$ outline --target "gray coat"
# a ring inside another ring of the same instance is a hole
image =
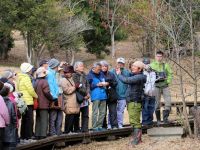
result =
[[[141,103],[142,101],[142,97],[144,92],[143,88],[144,90],[144,85],[146,81],[146,76],[142,73],[138,74],[131,74],[131,76],[130,77],[126,77],[122,75],[118,75],[118,78],[123,82],[129,85],[128,86],[126,93],[126,98],[127,102],[136,102]]]

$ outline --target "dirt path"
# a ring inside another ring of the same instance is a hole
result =
[[[128,144],[130,140],[130,137],[124,138],[114,141],[97,142],[93,142],[87,145],[80,144],[78,145],[68,147],[62,150],[133,150],[131,149],[136,150],[200,150],[200,144],[199,140],[192,139],[188,138],[176,139],[172,138],[164,139],[153,139],[151,138],[146,135],[143,136],[143,141],[141,144],[134,147],[130,147]]]

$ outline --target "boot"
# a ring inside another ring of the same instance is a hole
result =
[[[159,126],[161,122],[161,118],[160,109],[155,111],[157,122],[157,123]]]
[[[165,124],[169,123],[168,119],[170,111],[171,110],[163,110],[163,121]]]
[[[137,128],[134,128],[133,136],[133,140],[131,142],[132,145],[137,145],[143,141],[141,140],[142,134],[142,130]]]

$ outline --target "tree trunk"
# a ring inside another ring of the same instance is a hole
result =
[[[50,58],[54,58],[55,57],[54,52],[53,50],[49,50],[49,52]]]
[[[115,40],[114,36],[115,36],[114,32],[111,32],[111,47],[112,51],[111,49],[112,57],[113,58],[117,57],[116,56],[115,45]]]
[[[196,42],[196,47],[199,52],[200,52],[200,32],[196,32],[195,40]]]
[[[179,79],[180,85],[179,87],[182,100],[183,105],[183,109],[184,121],[186,123],[184,123],[186,127],[187,130],[188,128],[189,136],[193,135],[192,134],[192,131],[190,125],[188,117],[188,115],[186,107],[186,102],[184,92],[183,79],[183,75],[181,66],[179,53],[178,52],[176,56],[177,58],[178,63],[179,67],[178,65],[179,75]],[[176,46],[174,46],[176,51],[177,51],[177,44],[173,44]]]
[[[67,62],[71,65],[75,64],[74,63],[75,58],[73,50],[69,49],[65,51],[66,58],[66,62]]]
[[[150,57],[153,51],[153,37],[152,39],[151,32],[150,34],[148,30],[147,33],[146,42],[146,46],[145,50],[146,48],[144,56],[146,57]]]
[[[39,50],[33,50],[32,61],[32,65],[36,66],[34,67],[39,67],[39,61],[40,59]]]
[[[27,39],[26,37],[27,43],[27,61],[28,63],[32,63],[32,52],[33,54],[32,49],[32,38],[30,32],[27,32]]]

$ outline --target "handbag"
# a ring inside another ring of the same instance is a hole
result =
[[[34,110],[38,109],[39,105],[38,100],[39,99],[33,98],[34,104],[33,103],[33,108]]]
[[[82,95],[77,91],[76,92],[76,99],[79,104],[83,103],[84,99],[84,96]]]

